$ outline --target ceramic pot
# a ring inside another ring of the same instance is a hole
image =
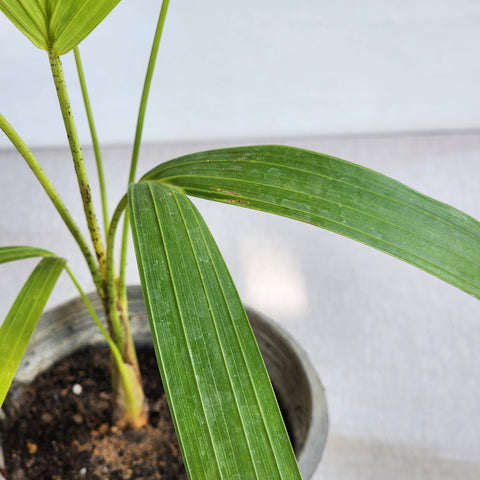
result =
[[[328,426],[327,410],[323,388],[317,375],[303,351],[286,332],[254,311],[247,309],[248,315],[278,399],[294,448],[304,480],[311,478],[320,460],[326,441]],[[81,299],[77,298],[43,313],[15,377],[13,390],[14,395],[19,394],[22,384],[28,383],[40,372],[48,368],[61,358],[87,346],[105,344],[104,338],[95,325]],[[137,345],[142,346],[152,344],[147,316],[140,286],[128,287],[128,300],[132,332]],[[96,294],[90,294],[89,298],[101,319],[103,315],[100,300]]]

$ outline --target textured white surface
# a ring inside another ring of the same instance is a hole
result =
[[[350,240],[307,225],[225,205],[196,201],[219,243],[245,302],[276,320],[303,345],[324,382],[330,411],[330,434],[323,460],[314,478],[337,480],[413,479],[430,480],[457,479],[480,479],[480,302],[416,269]],[[262,139],[320,151],[351,160],[389,175],[423,192],[455,206],[478,218],[480,214],[480,134],[456,134],[439,136],[400,136]],[[13,151],[0,151],[0,220],[1,244],[30,244],[51,249],[72,259],[70,264],[85,284],[89,286],[88,275],[75,246],[21,159]],[[74,214],[82,213],[74,205],[78,193],[71,179],[72,165],[67,153],[61,150],[39,150],[37,155]],[[180,154],[239,142],[221,142],[148,145],[142,151],[140,172]],[[3,317],[31,267],[31,262],[25,261],[12,265],[2,265],[0,279],[0,312]],[[105,151],[106,170],[119,183],[110,190],[110,205],[113,209],[123,190],[129,148],[111,147]],[[55,290],[50,305],[70,298],[75,292],[67,277]],[[129,263],[130,283],[139,281],[132,256]],[[86,151],[89,165],[92,170],[91,152]]]
[[[201,138],[241,138],[271,135],[307,135],[480,128],[480,63],[478,52],[480,41],[480,2],[473,0],[370,0],[366,1],[272,0],[232,2],[217,0],[191,1],[171,2],[152,90],[145,135],[149,141]],[[160,2],[148,0],[123,0],[108,19],[80,47],[101,137],[104,142],[122,142],[132,137],[144,72]],[[54,145],[63,143],[63,131],[54,101],[54,92],[45,53],[35,48],[0,15],[0,101],[2,112],[32,145]],[[83,110],[79,99],[71,55],[66,55],[64,62],[74,108],[78,117]],[[83,124],[80,133],[83,139],[89,139],[87,130]],[[7,144],[0,135],[0,146]]]

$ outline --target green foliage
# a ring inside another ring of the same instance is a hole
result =
[[[12,261],[29,258],[36,257],[44,257],[55,256],[53,253],[46,250],[33,247],[25,246],[7,246],[3,247],[0,247],[0,264]]]
[[[0,407],[3,402],[35,327],[42,313],[51,292],[66,263],[64,259],[53,256],[47,256],[40,261],[30,276],[17,297],[6,318],[0,328],[0,356],[2,363],[0,370]],[[3,247],[0,251],[0,259],[6,250]],[[32,254],[35,249],[31,249],[30,255],[19,257],[36,256]],[[25,247],[20,247],[23,251],[25,255]],[[14,251],[17,247],[11,247]]]
[[[79,44],[110,12],[121,0],[0,0],[0,9],[16,26],[26,36],[38,47],[58,55],[65,54]]]
[[[480,298],[480,223],[459,210],[428,197],[392,179],[366,168],[326,155],[285,146],[251,146],[216,150],[191,154],[159,165],[144,176],[143,180],[165,182],[181,189],[187,194],[280,215],[310,223],[354,239],[401,259],[430,273],[475,297]]]
[[[190,479],[291,479],[300,478],[295,458],[255,339],[240,299],[220,253],[202,217],[184,194],[166,185],[144,182],[130,187],[129,199],[132,230],[144,295],[161,374]]]

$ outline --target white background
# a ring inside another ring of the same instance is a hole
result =
[[[480,124],[480,63],[478,52],[480,41],[480,2],[473,0],[370,0],[359,2],[352,0],[329,2],[314,0],[246,0],[241,2],[185,0],[171,2],[153,88],[144,137],[149,141],[278,135],[345,134],[479,128]],[[143,0],[123,0],[108,19],[82,44],[81,50],[101,139],[106,142],[122,142],[132,137],[142,81],[160,2]],[[52,115],[53,90],[46,53],[37,49],[0,16],[0,110],[32,145],[49,145],[63,143],[63,133],[58,114]],[[75,89],[77,81],[70,54],[64,60],[77,118],[81,119],[82,107]],[[82,139],[88,139],[85,127],[81,129]],[[0,137],[0,147],[7,141]]]

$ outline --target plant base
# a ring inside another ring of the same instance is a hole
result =
[[[151,413],[149,425],[138,430],[122,431],[111,424],[111,386],[108,374],[109,356],[108,349],[90,348],[63,360],[41,375],[30,385],[25,388],[18,399],[8,398],[5,405],[8,420],[2,434],[5,460],[8,470],[5,477],[9,479],[90,479],[94,480],[107,478],[121,480],[137,478],[160,479],[186,479],[185,471],[158,372],[153,350],[144,348],[139,352],[146,391]]]
[[[324,391],[319,379],[304,352],[286,333],[269,321],[252,311],[247,311],[249,317],[284,416],[299,463],[301,473],[304,480],[311,478],[319,462],[326,442],[328,427],[328,417]],[[10,395],[15,404],[23,392],[38,374],[46,370],[59,360],[76,351],[82,350],[90,346],[104,346],[104,340],[80,299],[75,299],[47,312],[42,316],[17,373]],[[138,347],[152,348],[151,336],[141,290],[139,287],[128,287],[128,300],[132,332]],[[110,377],[102,395],[98,394],[94,401],[105,403],[106,413],[100,425],[106,424],[108,429],[111,416],[110,394],[111,390]],[[101,301],[95,293],[88,296],[98,314],[102,315]],[[68,436],[78,439],[79,434],[76,427]],[[102,373],[108,376],[108,368],[101,366]],[[51,429],[58,429],[61,425],[52,423]],[[109,362],[110,355],[106,352],[104,361]],[[5,439],[0,436],[0,449]],[[112,479],[117,478],[110,472],[108,478]],[[62,386],[67,391],[74,387]],[[154,374],[159,378],[157,366]],[[82,416],[82,411],[79,407],[78,415]],[[62,477],[63,480],[77,477]],[[143,478],[157,478],[152,475]],[[35,450],[34,445],[27,448]],[[63,399],[57,398],[61,404]]]

